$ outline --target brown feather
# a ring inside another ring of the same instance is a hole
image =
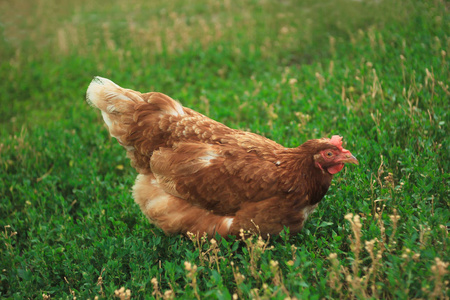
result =
[[[144,94],[120,87],[106,79],[96,77],[88,88],[87,99],[92,105],[100,109],[111,134],[124,146],[133,165],[140,174],[134,187],[134,198],[150,221],[169,233],[187,232],[228,235],[238,235],[241,229],[255,231],[265,234],[277,234],[287,225],[293,233],[300,231],[307,217],[314,209],[328,190],[333,176],[323,168],[337,165],[326,157],[323,151],[345,152],[347,161],[357,160],[339,145],[341,138],[314,140],[308,141],[296,148],[286,148],[260,135],[232,129],[180,104],[166,95],[154,92]]]

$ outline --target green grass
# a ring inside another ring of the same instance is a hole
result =
[[[449,68],[450,28],[449,7],[446,1],[350,1],[344,0],[308,1],[169,1],[110,1],[107,5],[81,1],[66,3],[41,0],[30,3],[26,1],[3,1],[0,5],[0,194],[0,297],[7,299],[48,298],[128,298],[119,288],[130,289],[132,298],[175,298],[230,299],[234,294],[243,299],[292,298],[305,299],[367,298],[382,299],[449,299],[449,155],[450,72]],[[136,175],[119,144],[109,136],[99,113],[88,106],[83,97],[90,81],[96,75],[110,78],[122,86],[142,91],[162,91],[186,105],[234,128],[252,130],[293,148],[308,139],[343,134],[347,147],[360,160],[360,166],[349,166],[334,178],[333,185],[300,234],[290,236],[287,232],[266,242],[255,239],[240,241],[217,239],[217,243],[178,236],[165,236],[161,230],[148,223],[129,193]]]

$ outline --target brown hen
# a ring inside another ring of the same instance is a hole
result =
[[[178,103],[165,94],[155,92],[144,93],[122,88],[108,79],[97,77],[91,83],[87,91],[87,101],[100,110],[111,135],[127,150],[128,155],[139,174],[133,189],[134,198],[150,221],[170,234],[191,232],[197,234],[239,235],[240,229],[267,234],[278,234],[286,225],[292,234],[300,231],[309,214],[315,209],[329,188],[333,175],[339,172],[346,163],[358,163],[355,157],[342,147],[342,138],[336,135],[331,138],[310,140],[296,148],[286,148],[275,142],[259,135],[230,128]]]

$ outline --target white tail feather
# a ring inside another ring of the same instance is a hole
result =
[[[103,119],[109,130],[110,134],[118,140],[120,144],[124,146],[129,151],[133,151],[134,149],[131,145],[125,144],[120,137],[128,131],[122,120],[123,116],[129,115],[130,119],[134,110],[134,104],[138,101],[143,101],[139,92],[135,92],[130,90],[124,89],[110,80],[102,77],[95,77],[90,84],[87,90],[86,97],[86,101],[92,106],[100,109]]]
[[[90,105],[98,108],[106,113],[110,113],[115,111],[115,102],[120,101],[131,101],[131,99],[127,97],[123,94],[124,89],[110,80],[105,78],[100,77],[96,76],[91,82],[87,90],[86,96],[86,100]]]

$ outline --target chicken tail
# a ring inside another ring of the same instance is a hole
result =
[[[122,88],[110,80],[102,77],[95,77],[89,85],[86,95],[86,101],[92,106],[101,110],[102,116],[109,130],[110,134],[118,140],[120,144],[126,148],[131,146],[126,143],[122,138],[127,132],[128,127],[133,121],[133,116],[135,109],[135,105],[144,101],[141,96],[141,93],[131,90]]]
[[[149,160],[154,150],[166,143],[165,139],[159,124],[159,122],[163,116],[181,116],[185,114],[182,106],[177,102],[168,96],[158,92],[143,93],[123,88],[108,79],[100,77],[95,77],[90,84],[87,90],[86,99],[89,104],[101,110],[102,116],[109,130],[111,136],[115,137],[122,146],[126,149],[134,167],[141,173],[149,173]]]

